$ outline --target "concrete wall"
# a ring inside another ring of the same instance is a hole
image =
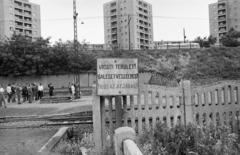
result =
[[[48,84],[51,83],[56,87],[54,88],[67,88],[69,83],[74,81],[74,76],[73,74],[70,74],[66,75],[56,75],[32,76],[11,77],[0,77],[0,85],[1,83],[4,87],[5,86],[9,83],[18,83],[22,84],[31,83],[41,83],[45,86],[43,87],[47,87]],[[85,74],[80,74],[81,87],[87,87],[92,86],[93,82],[96,81],[95,74],[91,73],[83,73]]]
[[[30,76],[12,77],[4,77],[0,76],[0,84],[1,84],[5,87],[8,85],[6,84],[17,83],[23,84],[30,83],[41,83],[45,86],[43,87],[47,87],[48,84],[51,83],[53,84],[55,88],[67,88],[69,83],[74,81],[74,75],[72,74],[68,74],[64,75],[52,75],[34,76]],[[91,87],[96,81],[96,74],[94,73],[84,73],[80,74],[80,83],[81,87]],[[140,73],[139,78],[140,83],[148,83],[151,77],[151,73]]]

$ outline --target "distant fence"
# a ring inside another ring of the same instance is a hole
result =
[[[113,132],[119,126],[116,124],[118,113],[117,107],[122,110],[121,114],[123,117],[121,126],[130,126],[135,130],[137,134],[141,134],[146,130],[150,130],[155,127],[156,123],[160,121],[167,124],[168,127],[172,127],[178,124],[185,124],[192,123],[200,125],[205,125],[208,123],[212,123],[216,125],[228,125],[233,129],[239,130],[240,93],[240,83],[232,82],[224,82],[210,86],[191,87],[190,81],[184,81],[177,87],[170,88],[166,87],[153,85],[141,85],[137,96],[121,96],[121,104],[120,106],[116,104],[116,97],[112,96],[108,97],[94,95],[93,110],[94,133],[95,143],[98,149],[106,148],[107,138],[108,136],[112,142]]]
[[[200,47],[199,43],[193,43],[191,42],[187,43],[178,42],[174,43],[161,43],[157,44],[156,42],[155,47],[155,49],[199,49]]]

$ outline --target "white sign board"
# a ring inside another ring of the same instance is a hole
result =
[[[97,62],[97,95],[102,96],[126,95],[137,95],[139,86],[138,83],[139,76],[138,73],[138,60],[136,59],[98,59]]]

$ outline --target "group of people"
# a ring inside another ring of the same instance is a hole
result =
[[[2,85],[0,85],[0,107],[7,108],[6,103],[14,103],[21,104],[25,102],[27,102],[31,103],[40,99],[43,97],[43,93],[44,89],[43,85],[40,83],[38,84],[34,83],[22,85],[13,83],[14,84],[8,84],[6,88],[4,89]],[[7,97],[7,101],[6,101],[6,97]]]

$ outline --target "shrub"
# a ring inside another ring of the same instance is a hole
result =
[[[216,127],[212,125],[202,127],[196,126],[189,124],[186,128],[182,125],[178,125],[172,128],[168,128],[165,124],[158,123],[155,128],[153,132],[147,132],[140,136],[139,141],[141,148],[142,152],[146,155],[186,155],[190,154],[203,155],[236,155],[240,154],[240,145],[238,141],[238,135],[230,132],[232,131],[227,127]],[[146,141],[142,140],[146,138]]]

